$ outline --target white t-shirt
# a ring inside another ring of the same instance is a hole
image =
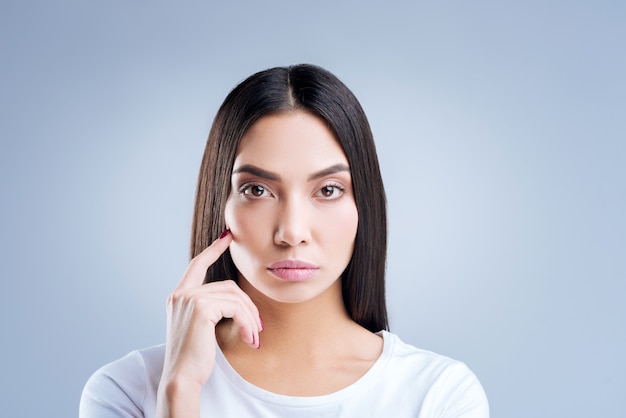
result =
[[[316,417],[395,417],[431,418],[438,417],[489,418],[489,406],[483,389],[475,375],[461,362],[405,344],[394,334],[382,330],[384,342],[382,354],[367,373],[348,387],[327,395],[308,397],[285,396],[266,391],[245,381],[230,365],[218,347],[214,369],[202,392],[201,401],[201,416],[206,417]],[[157,391],[164,359],[164,344],[132,352],[124,357],[99,369],[88,381],[83,391],[80,404],[80,418],[130,417],[155,417]]]

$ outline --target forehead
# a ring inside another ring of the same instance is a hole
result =
[[[245,164],[252,164],[262,167],[266,167],[281,171],[293,171],[299,168],[303,169],[314,170],[341,163],[347,165],[347,159],[338,141],[323,119],[307,112],[296,111],[282,113],[265,116],[256,121],[242,138],[238,148],[234,166]]]

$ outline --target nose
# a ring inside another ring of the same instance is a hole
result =
[[[296,246],[309,243],[311,239],[311,215],[307,203],[298,199],[292,198],[283,201],[279,206],[277,217],[276,227],[274,235],[274,243],[281,246]]]

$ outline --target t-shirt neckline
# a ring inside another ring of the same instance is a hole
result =
[[[379,357],[365,374],[351,384],[337,391],[328,394],[315,396],[292,396],[275,393],[259,387],[245,380],[232,366],[226,358],[218,344],[216,344],[216,371],[222,373],[234,387],[234,389],[256,398],[262,401],[285,406],[309,406],[322,405],[336,402],[349,397],[353,394],[361,392],[363,388],[369,386],[371,381],[376,381],[378,376],[391,356],[394,341],[390,333],[384,330],[376,333],[383,338],[383,349]]]

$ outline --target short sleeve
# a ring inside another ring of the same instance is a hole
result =
[[[438,404],[442,406],[442,410],[436,416],[443,418],[489,418],[489,407],[487,398],[483,388],[475,374],[463,363],[456,362],[446,369],[446,370],[435,385],[445,389],[433,391],[440,397]]]
[[[89,378],[82,392],[79,409],[79,418],[144,418],[143,405],[146,389],[146,376],[144,362],[139,352],[132,352],[126,356],[99,369]]]

